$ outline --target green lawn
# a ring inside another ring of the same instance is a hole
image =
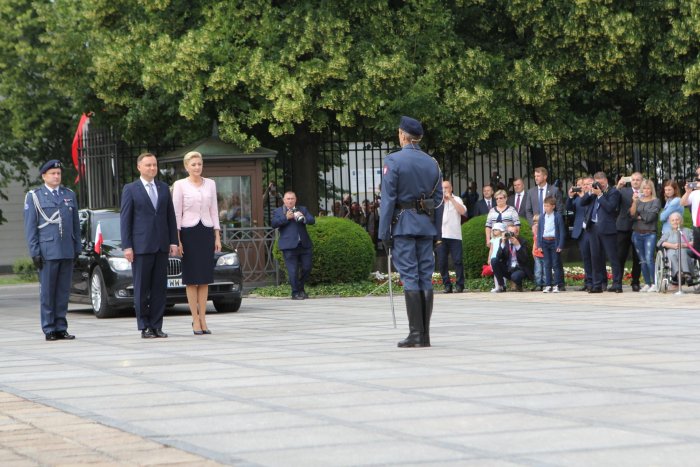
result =
[[[36,280],[32,281],[29,281],[21,279],[16,275],[12,274],[8,274],[4,275],[0,275],[0,285],[12,285],[29,283],[36,282]]]

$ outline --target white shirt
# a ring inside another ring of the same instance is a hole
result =
[[[690,207],[692,216],[693,226],[697,226],[697,221],[696,216],[697,218],[698,205],[700,205],[700,190],[694,190],[689,194],[688,200],[690,203]]]
[[[539,221],[544,223],[543,230],[543,237],[555,237],[556,233],[555,218],[554,213],[549,214],[545,213],[542,218],[541,217]]]
[[[445,201],[442,220],[442,238],[457,239],[462,240],[461,221],[461,216],[455,207],[452,201]],[[454,195],[454,201],[464,208],[465,206],[460,197]]]

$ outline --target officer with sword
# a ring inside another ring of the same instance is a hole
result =
[[[76,338],[67,332],[67,312],[73,266],[73,262],[81,250],[81,245],[78,206],[74,192],[61,185],[62,165],[59,160],[49,160],[39,170],[45,185],[27,192],[24,207],[24,227],[29,253],[39,274],[40,286],[40,303],[41,325],[47,341],[53,341]]]
[[[387,156],[384,163],[381,188],[381,215],[378,235],[401,277],[403,284],[410,333],[406,338],[398,343],[398,347],[430,347],[429,329],[433,306],[432,276],[435,265],[433,251],[435,243],[440,242],[443,205],[442,174],[436,160],[421,150],[419,144],[424,132],[420,121],[403,115],[398,130],[400,150]]]

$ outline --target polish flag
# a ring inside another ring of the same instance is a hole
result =
[[[96,231],[94,243],[94,250],[97,254],[101,254],[101,246],[103,242],[103,236],[101,230],[101,226],[98,222],[98,225]]]
[[[88,114],[83,113],[81,117],[73,139],[71,154],[72,154],[72,160],[77,172],[77,176],[75,180],[76,185],[80,181],[81,177],[85,175],[85,155],[80,153],[84,150],[85,144],[85,135],[90,118],[93,114],[92,111]]]

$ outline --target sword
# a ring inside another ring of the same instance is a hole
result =
[[[393,323],[394,328],[396,328],[396,320],[394,307],[393,292],[392,282],[391,259],[391,252],[392,248],[389,248],[387,254],[387,265],[389,285],[389,295],[392,315]]]

